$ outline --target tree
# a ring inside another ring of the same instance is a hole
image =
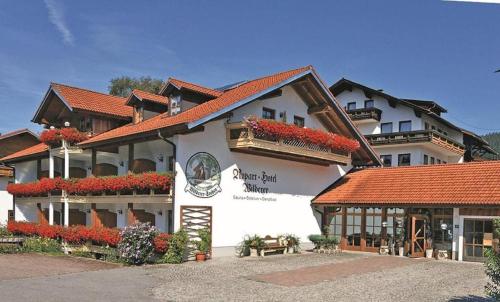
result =
[[[153,93],[158,94],[164,82],[160,79],[155,79],[148,76],[144,77],[136,78],[126,76],[110,79],[110,84],[108,87],[109,93],[112,95],[124,97],[128,97],[133,89],[138,89],[149,92]]]

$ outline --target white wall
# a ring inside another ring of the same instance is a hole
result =
[[[213,216],[213,243],[214,247],[233,246],[239,243],[245,234],[276,235],[286,233],[295,233],[305,242],[307,235],[320,232],[320,226],[310,205],[312,198],[344,174],[348,167],[332,166],[326,167],[270,158],[262,156],[250,155],[233,152],[229,150],[226,139],[225,121],[221,120],[206,124],[204,132],[180,136],[176,136],[177,150],[175,205],[175,229],[180,227],[180,205],[199,205],[212,206]],[[185,175],[185,169],[188,159],[197,152],[208,152],[216,158],[221,168],[221,192],[210,198],[203,198],[195,197],[185,190],[187,183]],[[243,180],[233,179],[233,169],[240,169],[248,173],[276,175],[276,182],[263,184],[262,181],[247,181],[259,186],[269,188],[269,193],[245,193]],[[257,200],[245,200],[240,198],[254,198]]]
[[[13,209],[13,198],[11,194],[10,194],[6,191],[6,187],[9,182],[9,181],[13,181],[13,179],[9,177],[0,177],[0,225],[4,225],[7,223],[8,219],[8,211]]]
[[[315,118],[307,114],[307,108],[305,104],[298,94],[289,86],[283,87],[281,96],[263,100],[255,101],[241,108],[234,111],[230,122],[236,122],[241,121],[250,116],[262,117],[262,108],[264,107],[276,110],[276,120],[281,120],[279,116],[280,112],[286,112],[287,123],[293,124],[295,114],[305,119],[304,121],[305,127],[309,128],[324,129],[321,123]]]

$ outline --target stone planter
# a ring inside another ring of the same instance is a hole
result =
[[[389,247],[387,246],[381,246],[379,250],[379,254],[382,255],[388,255],[389,253]]]
[[[433,258],[433,249],[426,249],[425,254],[426,254],[426,258],[431,259],[429,258]]]
[[[404,247],[399,247],[399,251],[398,255],[401,257],[404,257]]]
[[[295,249],[295,247],[291,246],[292,247],[288,247],[288,251],[286,251],[290,254],[292,254],[296,252]]]
[[[250,256],[253,257],[258,257],[259,255],[258,250],[255,248],[250,247]]]

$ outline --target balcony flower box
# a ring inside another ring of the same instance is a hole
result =
[[[268,140],[271,139],[277,140],[279,139],[299,141],[308,145],[313,148],[317,147],[330,149],[342,153],[350,153],[356,151],[360,146],[358,141],[333,133],[317,129],[312,129],[284,123],[273,120],[261,119],[251,117],[246,120],[246,124],[254,134],[255,137],[261,137]]]
[[[80,196],[90,196],[115,195],[120,191],[124,195],[136,192],[136,194],[151,194],[151,190],[162,192],[168,192],[170,189],[172,178],[169,174],[161,174],[153,172],[150,172],[141,174],[109,177],[92,177],[80,179],[69,179],[67,180],[59,178],[44,178],[37,182],[20,184],[9,184],[6,189],[10,194],[21,197],[47,196],[48,193],[64,191],[69,195]]]
[[[40,141],[52,147],[57,147],[61,146],[63,140],[67,142],[68,144],[72,145],[83,141],[88,139],[88,135],[85,133],[79,131],[75,128],[64,128],[60,129],[51,129],[43,131],[40,136]]]

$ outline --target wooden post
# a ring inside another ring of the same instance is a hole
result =
[[[48,224],[48,222],[44,215],[42,208],[41,203],[37,203],[37,209],[38,223],[44,225]]]
[[[101,222],[96,210],[96,205],[95,203],[91,203],[91,227],[93,228],[98,227],[102,227],[102,222]]]
[[[133,173],[133,169],[134,153],[134,144],[132,143],[128,145],[128,171],[129,173]]]
[[[134,224],[136,220],[133,210],[133,203],[128,203],[127,214],[127,224],[130,225]]]

